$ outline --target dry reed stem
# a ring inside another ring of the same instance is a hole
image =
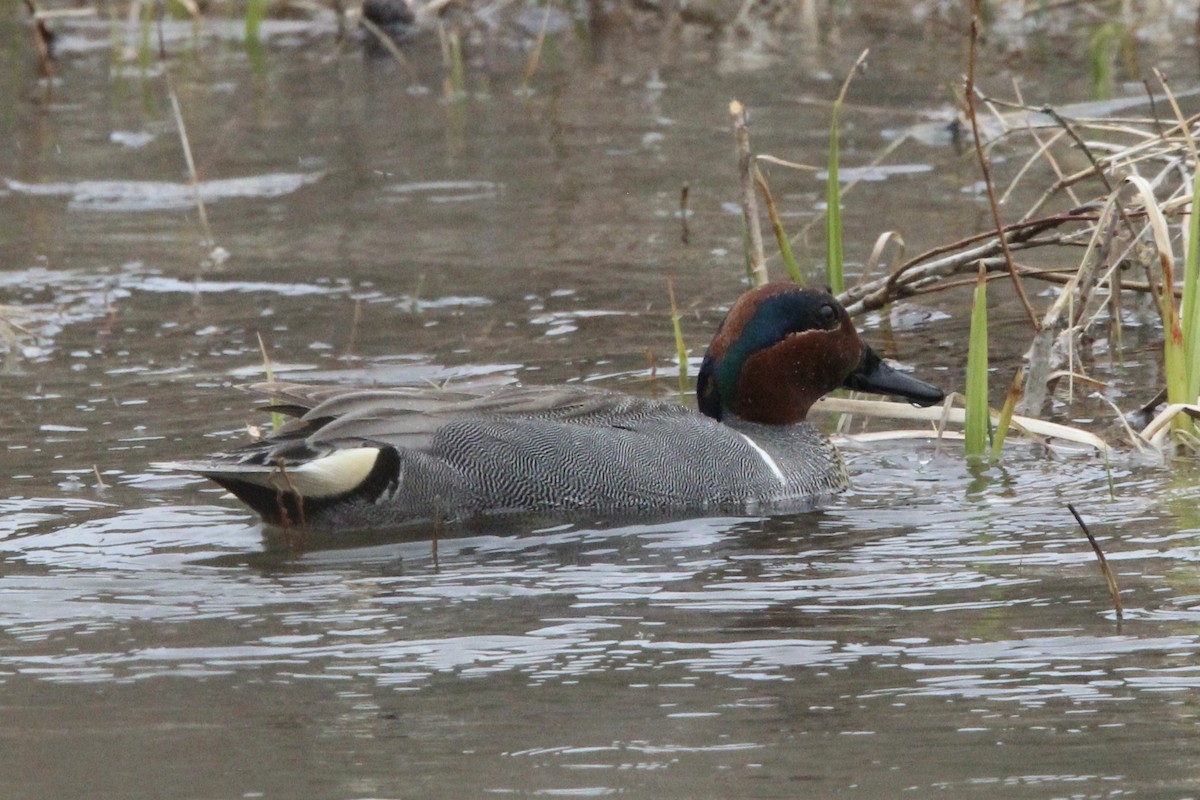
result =
[[[38,65],[39,73],[43,79],[48,80],[54,77],[56,73],[55,58],[53,51],[53,42],[54,36],[45,23],[46,14],[39,11],[32,0],[25,0],[25,6],[33,22],[32,31],[35,49],[38,59]]]
[[[411,63],[391,38],[376,24],[362,15],[359,19],[359,24],[372,35],[383,48],[391,55],[393,59],[407,74],[412,85],[416,86],[420,85],[419,76]]]
[[[521,90],[529,92],[529,85],[539,68],[547,30],[553,7],[553,2],[546,2],[542,19],[534,45],[527,61],[521,85]]]
[[[1106,581],[1118,622],[1123,621],[1123,608],[1120,598],[1120,591],[1114,574],[1099,544],[1072,503],[1068,503],[1067,506],[1086,536],[1097,558],[1102,573]]]
[[[1017,272],[1004,230],[989,163],[983,149],[975,106],[975,75],[978,32],[978,22],[981,0],[972,0],[972,16],[970,26],[968,72],[966,90],[966,101],[968,117],[971,124],[977,158],[981,170],[998,239],[1012,283],[1035,331],[1041,331],[1040,323],[1029,301]]]
[[[901,402],[839,398],[827,396],[818,401],[811,409],[816,412],[854,414],[895,419],[922,420],[937,424],[944,429],[947,424],[961,425],[965,418],[964,410],[950,404],[957,395],[952,393],[946,404],[940,407],[920,408]],[[1103,454],[1110,452],[1110,446],[1100,437],[1084,429],[1013,414],[1008,425],[1011,430],[1043,437],[1057,439],[1087,446]],[[990,414],[993,426],[1000,421],[1000,414],[992,409]]]
[[[741,206],[749,240],[749,259],[752,276],[756,285],[765,284],[768,279],[765,263],[764,247],[751,168],[751,157],[748,127],[748,113],[743,104],[736,100],[730,102],[729,109],[733,122],[738,155],[738,166],[741,189]]]
[[[190,181],[194,191],[195,201],[206,248],[213,248],[215,243],[207,216],[199,179],[179,101],[173,85],[169,72],[164,72],[166,79],[169,98],[180,139]]]
[[[898,231],[891,230],[881,233],[877,238],[870,254],[865,263],[857,285],[862,285],[874,272],[878,267],[889,244],[895,243],[897,251],[896,260],[901,262],[906,254],[906,245],[904,239]]]

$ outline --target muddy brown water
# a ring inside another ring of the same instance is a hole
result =
[[[799,162],[822,163],[828,100],[859,49],[872,46],[871,70],[856,83],[844,141],[846,164],[864,164],[896,132],[944,115],[960,52],[940,29],[845,29],[839,49],[774,61],[771,70],[736,71],[702,49],[657,72],[649,55],[617,63],[601,54],[547,65],[528,98],[515,94],[521,68],[471,75],[471,97],[447,104],[436,43],[417,43],[411,57],[429,92],[414,92],[390,61],[365,59],[326,28],[270,24],[264,52],[250,59],[232,34],[191,39],[188,26],[169,26],[170,69],[208,196],[208,222],[227,259],[207,264],[160,66],[119,65],[107,22],[66,25],[54,91],[39,88],[18,8],[5,17],[0,120],[0,302],[19,307],[28,331],[0,377],[0,465],[0,786],[4,797],[338,798],[511,796],[750,797],[1194,797],[1200,603],[1196,465],[1056,455],[1018,442],[1000,467],[972,472],[953,447],[900,441],[846,447],[855,489],[819,513],[774,517],[488,522],[444,535],[435,563],[426,531],[320,540],[298,554],[203,482],[153,471],[151,462],[199,455],[239,441],[257,415],[232,386],[261,376],[260,334],[281,376],[312,380],[592,382],[633,392],[670,394],[674,382],[666,278],[673,277],[694,359],[741,284],[729,99],[751,107],[756,147]],[[940,140],[905,143],[888,163],[906,165],[856,189],[847,201],[848,256],[861,264],[881,229],[900,229],[911,251],[971,232],[985,214],[971,193],[973,163]],[[965,361],[965,294],[930,299],[930,320],[889,328],[877,314],[860,321],[868,340],[947,389],[957,389]],[[1130,328],[1124,363],[1097,347],[1093,365],[1128,408],[1156,382],[1155,325]],[[1125,593],[1126,622],[1118,628],[1092,555],[1064,506],[1077,503],[1108,551]],[[775,168],[770,173],[790,225],[803,226],[822,201],[821,181]],[[1086,68],[1071,63],[1025,77],[1025,91],[1059,103],[1087,97]],[[997,372],[1007,374],[1026,337],[1017,308],[996,295]],[[690,244],[680,243],[679,189],[690,184]],[[1067,418],[1105,414],[1098,403],[1059,408]],[[1195,80],[1194,66],[1178,65],[1174,81]]]

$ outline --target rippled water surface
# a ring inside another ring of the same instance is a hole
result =
[[[1017,442],[999,468],[970,470],[952,442],[843,443],[856,488],[822,511],[797,516],[657,519],[503,519],[442,531],[435,544],[428,529],[286,541],[205,482],[152,470],[151,462],[196,456],[242,440],[258,415],[232,386],[262,376],[260,337],[279,375],[328,382],[588,381],[633,392],[670,394],[675,382],[666,278],[672,276],[693,358],[742,284],[735,167],[726,104],[735,95],[751,107],[756,146],[790,160],[823,163],[829,97],[861,48],[872,46],[871,71],[856,82],[842,156],[862,168],[904,129],[939,130],[962,65],[936,29],[848,27],[835,51],[818,44],[754,70],[707,44],[660,65],[657,48],[600,39],[547,59],[527,95],[519,92],[524,56],[469,66],[470,97],[447,103],[436,36],[409,50],[423,92],[388,59],[365,59],[355,41],[336,42],[332,24],[268,23],[264,50],[248,52],[218,23],[195,39],[184,22],[164,27],[169,61],[140,68],[113,55],[122,39],[96,20],[63,25],[58,80],[40,86],[19,7],[5,16],[0,137],[0,302],[22,330],[0,376],[0,713],[3,797],[317,798],[521,796],[742,797],[1190,797],[1200,793],[1195,753],[1200,675],[1200,485],[1195,464],[1061,454]],[[848,253],[861,264],[880,230],[901,230],[911,251],[972,232],[982,215],[972,195],[973,163],[936,135],[905,142],[847,198]],[[958,388],[964,364],[965,297],[949,294],[908,315],[860,319],[869,341],[945,388]],[[1154,327],[1132,318],[1124,364],[1098,350],[1092,367],[1130,408],[1157,382]],[[777,168],[770,176],[788,224],[799,230],[820,209],[822,182]],[[197,162],[213,245],[203,239],[168,97],[169,71]],[[1119,625],[1089,546],[1065,506],[1078,505],[1116,568],[1127,611]],[[1010,304],[997,301],[995,360],[1004,376],[1028,337]],[[1068,102],[1088,96],[1083,66],[1025,85],[1041,101]],[[689,184],[689,244],[681,243],[680,186]],[[1196,79],[1190,61],[1171,76],[1179,85]]]

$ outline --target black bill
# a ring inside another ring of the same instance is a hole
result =
[[[870,347],[864,345],[862,359],[858,367],[845,380],[844,387],[853,390],[892,396],[905,399],[921,406],[931,406],[944,400],[944,393],[936,387],[900,372],[887,365]]]

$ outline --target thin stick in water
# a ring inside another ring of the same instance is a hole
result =
[[[680,195],[681,238],[684,245],[689,244],[688,206],[690,186],[688,182],[684,182],[681,186]]]
[[[986,189],[996,231],[1014,288],[1036,332],[1043,328],[1041,322],[1037,317],[1027,297],[1017,271],[1005,234],[1005,228],[1001,218],[988,160],[984,152],[975,109],[975,80],[976,56],[980,10],[980,0],[973,0],[970,28],[968,73],[966,91],[967,112],[971,125],[977,157]]]
[[[178,130],[191,184],[193,188],[198,212],[206,247],[211,248],[215,245],[202,196],[197,172],[178,98],[169,74],[165,73],[167,77],[167,90]]]
[[[1123,608],[1120,598],[1119,588],[1114,574],[1099,544],[1072,503],[1068,503],[1067,506],[1088,539],[1097,558],[1108,587],[1118,621],[1123,620]]]
[[[53,49],[54,35],[49,29],[36,6],[32,0],[25,0],[25,6],[34,23],[32,29],[35,48],[37,53],[39,74],[45,79],[53,78],[56,74],[54,48]]]
[[[543,16],[534,45],[528,58],[521,85],[521,92],[527,95],[530,91],[530,84],[540,65],[548,25],[553,9],[553,2],[547,2],[545,7]]]
[[[411,85],[416,86],[420,85],[419,75],[411,63],[387,33],[372,21],[364,16],[359,19],[359,24],[378,41],[394,60],[408,75]]]

